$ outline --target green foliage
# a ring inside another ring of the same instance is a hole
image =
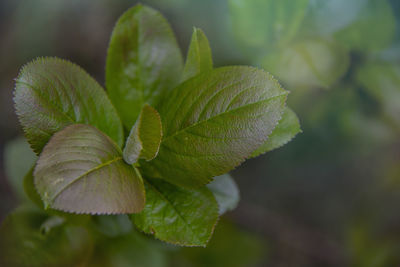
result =
[[[282,48],[274,53],[269,54],[262,62],[263,66],[283,81],[286,86],[290,89],[309,88],[330,88],[347,70],[349,66],[349,57],[346,49],[337,43],[325,40],[326,39],[317,38],[297,42]]]
[[[143,162],[142,166],[145,174],[149,176],[162,178],[174,184],[188,188],[195,188],[206,184],[211,181],[212,177],[224,174],[237,166],[250,156],[252,152],[265,142],[279,120],[284,107],[287,93],[268,73],[251,67],[222,67],[199,75],[176,87],[162,104],[160,110],[164,135],[157,158],[148,163]],[[191,173],[189,180],[187,173]]]
[[[106,64],[106,85],[112,104],[103,90],[88,74],[72,63],[54,58],[37,59],[23,67],[16,83],[15,106],[27,139],[39,157],[36,164],[24,177],[24,189],[28,197],[41,211],[58,217],[47,222],[42,229],[53,229],[72,222],[95,228],[104,239],[119,239],[122,247],[140,240],[138,233],[133,233],[131,222],[127,224],[127,217],[96,217],[68,214],[128,214],[136,228],[161,240],[185,246],[205,246],[211,237],[219,215],[235,208],[240,199],[236,183],[226,174],[205,187],[215,176],[223,175],[256,153],[264,153],[289,141],[299,130],[297,117],[285,107],[287,93],[270,74],[258,69],[242,66],[213,68],[211,52],[207,38],[201,30],[195,27],[184,69],[180,52],[170,26],[160,13],[148,7],[137,5],[122,15],[113,31]],[[104,266],[123,266],[124,261],[133,262],[128,249],[118,259],[95,249],[94,254],[104,258]],[[121,120],[130,134],[125,144]],[[27,172],[32,164],[31,160],[23,169]],[[17,173],[15,180],[22,179],[22,173]],[[151,250],[143,249],[143,256]]]
[[[294,138],[301,130],[299,120],[297,116],[290,108],[286,107],[284,111],[281,119],[276,127],[270,135],[267,141],[255,151],[252,153],[252,157],[256,157],[260,155],[280,147],[284,145]]]
[[[124,160],[129,164],[136,163],[139,158],[145,159],[149,161],[156,157],[158,152],[162,136],[162,129],[160,116],[157,111],[148,105],[145,105],[142,110],[140,114],[138,119],[135,124],[132,128],[131,132],[128,138],[123,152]]]
[[[295,35],[300,26],[305,14],[309,0],[299,0],[295,1],[289,0],[282,0],[278,1],[270,0],[229,0],[229,5],[231,12],[232,25],[236,36],[239,41],[251,48],[256,48],[275,47],[289,42]]]
[[[92,126],[77,124],[67,127],[53,136],[43,150],[37,163],[34,173],[36,187],[45,205],[52,208],[68,212],[97,214],[128,213],[140,212],[144,208],[145,197],[143,181],[138,170],[124,162],[119,147],[105,135]]]
[[[126,128],[130,129],[135,122],[139,114],[143,104],[147,103],[155,107],[164,98],[166,93],[176,85],[177,85],[181,77],[182,65],[182,56],[174,35],[168,23],[159,12],[145,6],[137,5],[124,13],[118,21],[113,31],[108,52],[106,67],[106,85],[110,98],[116,107]]]
[[[207,38],[201,29],[194,28],[185,64],[183,71],[182,81],[186,81],[186,80],[199,74],[205,71],[211,70],[213,66],[212,57],[210,46]]]
[[[39,58],[24,66],[16,80],[15,96],[14,98],[16,111],[26,136],[34,151],[39,154],[44,146],[49,140],[53,134],[63,129],[65,126],[76,123],[84,123],[93,125],[108,135],[120,146],[123,144],[123,133],[120,120],[115,110],[104,91],[97,82],[78,66],[67,61],[55,58]]]
[[[205,246],[210,238],[218,218],[218,205],[212,193],[205,187],[189,190],[172,185],[160,180],[154,179],[146,179],[145,185],[147,194],[147,201],[144,210],[138,214],[131,215],[134,223],[140,230],[148,234],[154,234],[155,237],[163,241],[179,245],[190,246]]]

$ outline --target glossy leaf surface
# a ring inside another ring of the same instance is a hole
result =
[[[281,119],[278,124],[269,137],[269,139],[252,154],[252,157],[256,157],[260,155],[280,147],[284,145],[294,138],[301,130],[299,120],[297,116],[290,108],[286,107],[283,114]]]
[[[124,13],[119,19],[113,31],[109,47],[106,66],[106,85],[110,98],[115,105],[122,119],[124,125],[127,129],[131,129],[137,118],[141,110],[143,104],[146,103],[156,107],[158,102],[164,97],[165,92],[176,86],[181,77],[182,67],[182,56],[172,31],[168,23],[162,15],[154,9],[140,5],[137,5]]]
[[[45,205],[52,208],[68,212],[78,213],[101,214],[130,213],[139,212],[144,208],[145,196],[143,182],[139,172],[133,167],[125,163],[122,158],[122,153],[115,143],[105,135],[92,126],[78,124],[69,126],[63,130],[55,134],[45,147],[38,160],[34,173],[35,185]]]
[[[188,188],[194,188],[209,183],[213,177],[224,174],[237,166],[250,156],[252,152],[265,142],[279,120],[284,107],[287,93],[267,72],[250,67],[223,67],[201,74],[185,82],[174,90],[159,109],[162,121],[164,135],[157,158],[148,163],[142,161],[141,165],[143,169],[149,176],[162,178],[174,184]]]
[[[78,66],[68,61],[56,58],[39,58],[24,66],[16,80],[16,85],[14,101],[15,101],[16,112],[23,127],[28,141],[36,153],[39,154],[44,146],[49,140],[53,134],[61,130],[68,125],[75,123],[83,123],[93,125],[111,137],[118,145],[122,145],[123,141],[123,133],[121,123],[116,111],[109,100],[105,92],[97,82],[82,69]]]
[[[141,213],[132,215],[132,219],[137,228],[146,233],[152,234],[160,240],[175,244],[186,246],[205,246],[210,238],[218,218],[218,205],[212,193],[205,187],[194,190],[187,190],[173,185],[158,179],[146,179],[145,184],[147,196],[147,201],[144,209]]]

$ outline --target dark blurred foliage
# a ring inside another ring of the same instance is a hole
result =
[[[299,115],[303,132],[285,146],[258,158],[248,161],[232,173],[240,187],[242,199],[237,209],[221,221],[208,248],[179,248],[153,241],[134,231],[124,217],[91,218],[89,223],[94,225],[89,240],[67,247],[80,227],[75,225],[53,231],[61,231],[57,244],[64,253],[71,253],[71,262],[83,252],[76,249],[82,246],[94,256],[93,266],[343,266],[396,266],[400,265],[400,128],[400,1],[391,0],[149,0],[142,2],[158,9],[167,17],[176,33],[181,47],[187,47],[193,26],[202,28],[209,38],[216,65],[239,64],[255,65],[270,71],[291,93],[288,99],[290,107]],[[101,83],[104,84],[104,66],[109,37],[117,17],[137,1],[118,0],[80,1],[76,0],[2,0],[0,4],[0,150],[4,151],[5,144],[22,133],[13,110],[12,96],[13,80],[23,64],[38,56],[56,56],[68,59],[82,66]],[[23,200],[23,192],[10,189],[21,187],[25,165],[17,165],[21,161],[29,161],[29,151],[21,141],[14,141],[6,148],[7,160],[0,154],[0,220]],[[21,215],[32,219],[23,225],[15,224],[12,230],[20,232],[26,240],[42,238],[36,233],[27,232],[31,227],[50,219],[39,212],[20,210],[4,221],[4,225]],[[49,247],[55,240],[51,237],[38,247]],[[9,171],[6,180],[4,163]]]

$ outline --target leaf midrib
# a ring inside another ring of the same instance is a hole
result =
[[[146,178],[146,183],[148,183],[151,188],[159,195],[161,196],[161,198],[165,200],[173,209],[179,217],[185,224],[185,225],[190,231],[193,235],[194,236],[195,236],[195,232],[190,226],[190,225],[183,216],[180,212],[170,200],[153,184],[147,179]],[[202,241],[196,238],[196,241],[200,243]]]
[[[53,195],[52,200],[52,202],[65,190],[74,183],[78,181],[82,178],[90,174],[91,173],[96,171],[102,168],[110,165],[117,161],[122,160],[122,156],[119,156],[115,158],[101,164],[85,172],[74,179],[63,187],[57,192]]]
[[[177,131],[171,135],[162,140],[161,144],[162,143],[166,142],[167,140],[176,136],[183,132],[184,132],[199,125],[203,123],[205,123],[211,120],[220,117],[218,116],[226,115],[232,112],[235,112],[243,108],[250,107],[248,106],[259,104],[263,102],[268,102],[276,98],[278,98],[287,95],[287,92],[283,92],[283,93],[274,96],[264,100],[251,103],[244,105],[234,109],[232,109],[226,112],[220,113],[205,120],[199,121],[189,126],[184,128]]]

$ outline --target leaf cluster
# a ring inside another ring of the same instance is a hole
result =
[[[287,93],[272,76],[263,70],[245,66],[234,66],[214,68],[207,38],[200,29],[194,29],[185,63],[171,27],[160,13],[149,7],[137,5],[124,13],[119,19],[112,33],[106,64],[106,91],[85,71],[73,63],[57,58],[39,58],[25,65],[17,78],[14,98],[16,111],[28,142],[39,157],[24,182],[28,196],[41,207],[56,214],[72,213],[81,214],[128,214],[130,219],[139,230],[166,242],[187,246],[205,246],[210,238],[220,215],[236,206],[239,195],[235,182],[226,174],[247,159],[267,152],[283,145],[293,138],[300,130],[297,116],[285,105]]]

